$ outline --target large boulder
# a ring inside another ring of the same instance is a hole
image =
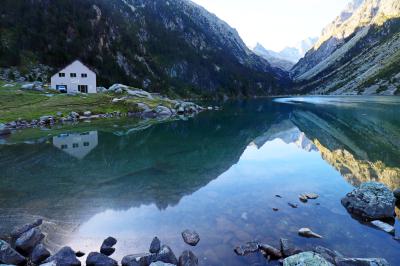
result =
[[[392,191],[385,186],[384,184],[376,182],[367,182],[369,183],[364,183],[358,188],[347,194],[341,201],[343,205],[348,211],[350,213],[365,219],[377,220],[378,219],[393,218],[395,211],[395,198]]]
[[[338,258],[336,261],[336,265],[339,266],[389,266],[389,264],[385,259],[379,258]]]
[[[33,228],[40,226],[43,222],[43,220],[42,219],[38,219],[32,223],[29,223],[19,227],[15,227],[11,233],[11,235],[14,239],[18,238],[24,233],[28,231]]]
[[[44,234],[37,228],[33,228],[28,231],[24,233],[16,240],[15,245],[17,250],[22,253],[27,255],[31,253],[35,247],[35,246],[39,244],[42,239],[44,238]]]
[[[49,251],[47,250],[43,244],[38,244],[33,250],[31,255],[31,259],[33,263],[38,264],[39,264],[45,260],[51,255]]]
[[[24,257],[10,246],[8,243],[2,240],[0,240],[0,262],[5,264],[18,265],[24,264],[26,261],[25,257]]]
[[[314,252],[304,252],[289,257],[285,259],[284,258],[283,265],[286,266],[333,266],[333,265],[318,254]]]
[[[49,263],[53,261],[58,265],[67,266],[79,266],[82,264],[81,263],[77,258],[75,253],[70,247],[66,246],[61,249],[55,254],[51,256],[44,261],[44,263]]]
[[[96,252],[90,252],[86,260],[86,265],[89,266],[118,266],[118,264],[116,260],[110,258],[106,255]]]
[[[121,84],[114,84],[110,87],[109,87],[108,91],[111,92],[115,92],[119,90],[126,91],[129,87],[125,85]]]

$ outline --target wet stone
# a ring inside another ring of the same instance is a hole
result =
[[[161,261],[166,263],[177,264],[178,262],[178,261],[175,255],[172,250],[169,246],[163,245],[160,250],[156,257],[156,260],[154,261]]]
[[[265,244],[259,244],[259,250],[261,250],[264,254],[272,259],[280,259],[282,256],[282,254],[280,250],[273,247],[269,245]]]
[[[110,258],[106,255],[101,253],[95,252],[90,252],[86,260],[86,265],[89,266],[118,266],[118,262]]]
[[[311,229],[307,228],[301,228],[298,232],[299,235],[304,237],[311,238],[322,238],[322,236],[312,231]]]
[[[158,253],[160,251],[161,247],[161,243],[159,239],[157,238],[159,237],[154,237],[151,243],[149,251],[151,252],[149,253]]]
[[[0,261],[3,263],[7,264],[18,265],[23,264],[26,260],[22,255],[15,250],[6,242],[2,240],[0,240]]]
[[[187,250],[183,252],[179,258],[178,266],[197,266],[198,264],[198,258],[190,251]]]
[[[253,253],[258,252],[259,249],[258,244],[257,242],[249,242],[244,245],[236,247],[234,250],[236,254],[240,256],[244,256]]]
[[[288,257],[294,255],[295,255],[302,252],[301,250],[296,249],[294,245],[290,242],[290,240],[283,238],[281,238],[280,241],[280,246],[281,252],[283,256],[284,257]]]
[[[117,243],[117,241],[116,239],[112,237],[108,237],[108,238],[104,240],[102,244],[100,249],[100,253],[104,254],[104,255],[108,256],[112,255],[115,251],[115,248],[112,247]]]
[[[69,247],[67,246],[61,249],[55,254],[51,256],[44,261],[44,263],[46,263],[54,261],[57,265],[70,266],[79,266],[82,264],[81,263],[77,258],[74,251]]]
[[[389,266],[389,264],[385,259],[379,258],[338,258],[336,261],[336,265],[339,266]]]
[[[45,260],[51,255],[49,251],[45,248],[43,244],[39,244],[33,249],[31,257],[32,262],[36,264],[39,264]]]
[[[42,239],[44,238],[44,234],[38,229],[37,228],[33,228],[28,231],[24,233],[17,239],[15,243],[16,249],[22,253],[26,254],[30,254],[35,247],[35,246],[39,244]]]
[[[182,232],[182,237],[185,243],[192,246],[196,246],[200,240],[200,236],[199,235],[196,231],[186,230]]]
[[[293,208],[298,208],[298,205],[294,203],[289,202],[288,205]]]
[[[13,228],[15,229],[11,232],[11,236],[16,239],[17,238],[21,236],[24,233],[32,229],[33,228],[37,227],[41,225],[42,225],[43,221],[42,219],[37,219],[35,222],[23,225],[24,226]]]

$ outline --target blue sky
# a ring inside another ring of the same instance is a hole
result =
[[[240,35],[249,47],[253,47],[258,41],[267,48],[278,51],[287,46],[294,46],[298,42],[309,37],[317,37],[325,26],[340,14],[350,0],[191,0],[201,5],[227,22],[233,27],[237,29]]]

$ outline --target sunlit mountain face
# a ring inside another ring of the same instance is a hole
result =
[[[48,244],[54,250],[65,244],[87,252],[97,249],[106,236],[111,235],[120,239],[115,256],[118,260],[127,254],[144,252],[155,235],[171,246],[177,254],[186,249],[179,233],[187,227],[195,228],[201,234],[201,241],[195,253],[206,265],[220,265],[228,260],[230,266],[266,262],[262,256],[237,257],[232,250],[236,245],[254,239],[273,244],[281,237],[289,238],[300,247],[311,248],[312,243],[297,236],[298,229],[307,225],[324,236],[324,245],[353,257],[384,257],[393,264],[399,263],[397,246],[392,238],[353,219],[339,202],[342,197],[362,182],[371,181],[383,182],[392,189],[400,187],[399,165],[400,121],[396,111],[400,104],[398,99],[385,98],[323,97],[265,99],[225,102],[221,111],[205,112],[194,118],[145,125],[128,120],[89,124],[31,132],[26,140],[23,131],[12,135],[0,145],[0,188],[1,234],[6,235],[15,224],[22,224],[38,217],[44,218]],[[298,195],[305,192],[315,192],[321,196],[318,200],[304,204],[298,201]],[[299,209],[292,209],[287,202],[299,203]],[[373,240],[378,245],[359,245]],[[277,193],[284,198],[276,198]]]

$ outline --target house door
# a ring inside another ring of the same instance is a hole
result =
[[[78,91],[82,93],[88,93],[88,85],[78,85]]]

